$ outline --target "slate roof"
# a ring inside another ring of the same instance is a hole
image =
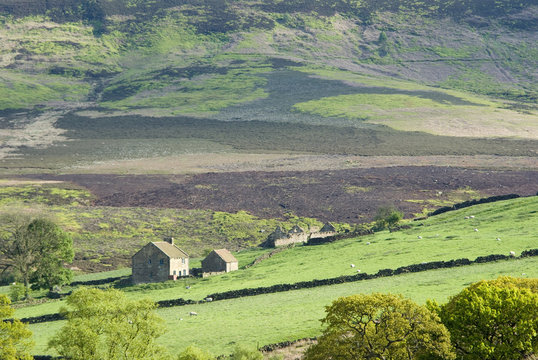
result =
[[[213,251],[222,259],[226,262],[228,263],[233,262],[238,262],[238,260],[226,249],[219,249]]]
[[[326,222],[322,228],[321,228],[320,232],[332,232],[336,231],[335,227],[330,222]]]
[[[171,258],[179,258],[188,257],[188,254],[187,254],[176,246],[167,242],[161,241],[163,242],[152,242],[152,244],[158,248],[164,253]]]

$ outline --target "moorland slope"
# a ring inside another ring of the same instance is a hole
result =
[[[437,1],[425,3],[408,0],[388,1],[251,1],[173,0],[154,2],[127,0],[58,0],[45,2],[1,0],[0,5],[0,65],[0,102],[2,135],[2,164],[7,172],[73,171],[72,165],[100,164],[104,161],[177,156],[187,153],[283,152],[287,153],[379,155],[469,155],[482,154],[535,156],[537,135],[536,90],[537,1]],[[476,138],[497,138],[493,144]]]

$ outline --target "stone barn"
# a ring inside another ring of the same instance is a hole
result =
[[[132,258],[132,279],[134,284],[142,283],[159,282],[170,280],[174,280],[180,277],[189,276],[189,256],[174,244],[173,238],[170,238],[165,241],[155,242],[150,242],[137,252]]]
[[[307,242],[310,234],[306,232],[300,227],[296,225],[292,229],[287,232],[284,232],[281,227],[277,227],[274,232],[270,234],[266,240],[262,245],[264,247],[268,247],[272,248],[276,247],[289,245],[292,244],[303,243]]]
[[[202,270],[203,276],[213,275],[238,270],[238,261],[229,251],[225,249],[220,249],[218,250],[214,250],[209,253],[206,258],[202,260]]]

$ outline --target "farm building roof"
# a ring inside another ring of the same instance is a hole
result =
[[[237,262],[237,260],[231,253],[231,252],[226,249],[219,249],[213,251],[222,259],[226,262]]]
[[[152,244],[156,246],[158,248],[164,253],[171,258],[177,258],[188,257],[188,254],[187,254],[176,246],[172,244],[168,243],[170,242],[160,241],[162,242],[152,242]]]
[[[322,228],[321,228],[320,232],[332,232],[336,231],[336,230],[332,223],[328,222],[327,223],[326,222]]]

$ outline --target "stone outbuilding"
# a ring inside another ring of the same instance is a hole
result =
[[[173,238],[169,238],[165,241],[155,242],[150,242],[137,252],[132,258],[132,279],[134,284],[142,283],[159,282],[170,280],[175,280],[179,277],[189,276],[189,256],[174,244]]]
[[[287,232],[284,232],[281,227],[277,227],[274,232],[270,234],[266,240],[262,245],[263,247],[267,247],[271,248],[293,244],[303,243],[307,242],[310,234],[306,232],[299,226],[295,225],[294,227]]]
[[[219,249],[211,251],[201,263],[203,276],[213,275],[223,273],[225,273],[238,270],[238,260],[226,249]]]

